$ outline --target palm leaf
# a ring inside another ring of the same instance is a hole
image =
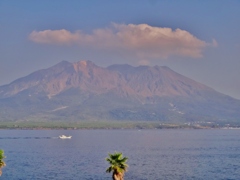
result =
[[[7,157],[4,156],[4,151],[0,149],[0,168],[4,167],[5,166],[6,166],[5,162],[2,160]]]
[[[122,153],[120,152],[116,152],[112,154],[108,153],[109,157],[106,158],[106,161],[108,161],[110,165],[111,166],[107,168],[106,172],[110,173],[110,172],[114,171],[112,172],[119,173],[124,173],[127,169],[128,165],[126,163],[128,159],[127,157],[123,157]]]

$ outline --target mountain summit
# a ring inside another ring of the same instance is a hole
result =
[[[181,75],[173,71],[167,67],[162,67],[156,66],[152,67],[146,66],[133,67],[129,65],[113,65],[106,68],[99,67],[90,61],[82,61],[71,63],[63,61],[58,64],[47,69],[37,71],[23,78],[21,78],[7,85],[0,87],[0,98],[10,97],[28,91],[30,95],[38,93],[43,93],[49,96],[54,96],[75,87],[81,91],[99,94],[110,92],[117,93],[122,96],[126,95],[130,95],[142,97],[150,97],[157,96],[161,97],[168,96],[188,96],[200,94],[205,91],[213,91],[213,90],[203,85]]]
[[[52,67],[34,72],[27,76],[16,80],[9,84],[0,87],[0,113],[1,121],[12,120],[40,119],[49,120],[131,120],[159,121],[170,122],[182,122],[197,121],[201,120],[206,121],[235,121],[240,118],[240,101],[217,92],[213,89],[181,75],[177,73],[165,66],[143,66],[135,67],[128,65],[113,65],[106,68],[100,67],[89,61],[82,61],[71,63],[66,61],[62,61]]]

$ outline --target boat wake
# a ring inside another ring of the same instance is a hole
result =
[[[58,139],[58,137],[0,137],[0,141],[2,139]]]

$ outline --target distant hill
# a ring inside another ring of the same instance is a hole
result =
[[[106,68],[100,67],[89,61],[81,61],[73,63],[63,61],[47,69],[37,71],[25,77],[20,78],[9,84],[0,87],[0,121],[34,120],[35,121],[49,120],[74,121],[89,120],[148,121],[171,122],[177,123],[203,121],[226,122],[236,122],[240,121],[240,101],[229,96],[220,93],[206,86],[175,72],[169,68],[164,66],[153,66],[155,67],[143,66],[135,67],[128,65],[113,65]]]

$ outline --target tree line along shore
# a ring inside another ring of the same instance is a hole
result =
[[[181,123],[183,124],[175,123],[167,123],[140,121],[120,121],[122,122],[114,121],[90,121],[68,122],[51,121],[47,122],[36,122],[24,121],[20,121],[18,122],[0,122],[0,129],[199,129],[220,128],[240,128],[240,124],[232,124],[232,125],[224,123],[220,124],[206,122],[200,123]]]

